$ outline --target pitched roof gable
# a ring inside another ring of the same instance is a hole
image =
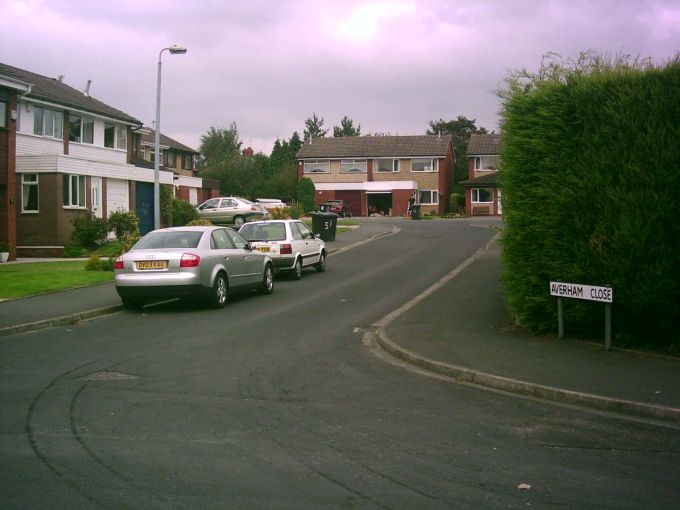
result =
[[[141,121],[96,99],[81,92],[66,84],[54,79],[1,63],[0,64],[0,74],[9,76],[22,81],[32,84],[32,90],[25,97],[41,100],[54,104],[72,108],[100,115],[132,124],[141,125]]]
[[[450,135],[437,136],[433,135],[421,135],[419,136],[366,136],[323,138],[314,138],[311,143],[306,142],[297,153],[297,159],[375,158],[384,157],[445,157],[453,140]]]
[[[501,134],[472,134],[469,141],[467,151],[467,156],[490,155],[499,155],[501,147]]]
[[[199,152],[167,136],[161,133],[160,134],[160,144],[163,146],[175,149],[181,151],[188,152],[194,154],[199,154]],[[152,129],[148,129],[148,132],[144,132],[141,137],[142,143],[149,144],[155,144],[155,130]]]

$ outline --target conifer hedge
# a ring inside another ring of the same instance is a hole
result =
[[[612,286],[614,290],[613,321],[615,344],[650,344],[680,347],[680,131],[680,57],[662,66],[623,58],[613,60],[586,54],[573,64],[552,59],[536,74],[516,71],[506,81],[507,87],[501,91],[503,136],[501,184],[506,228],[503,235],[504,283],[509,306],[520,324],[534,332],[554,331],[557,326],[556,299],[549,294],[549,281]],[[604,313],[602,304],[570,299],[565,301],[565,325],[568,332],[596,336],[603,335]]]

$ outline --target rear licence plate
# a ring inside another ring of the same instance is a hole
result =
[[[255,250],[266,253],[270,252],[270,247],[266,246],[259,246],[261,247],[256,247]]]
[[[153,260],[151,261],[140,261],[136,262],[136,266],[138,270],[151,270],[166,269],[168,265],[168,260]]]

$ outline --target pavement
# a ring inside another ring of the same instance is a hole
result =
[[[604,343],[579,341],[567,338],[560,340],[556,335],[532,336],[520,329],[512,327],[512,320],[505,306],[500,280],[501,266],[500,248],[495,237],[474,255],[427,291],[375,323],[369,333],[381,348],[392,356],[428,372],[487,389],[551,401],[563,405],[584,407],[626,418],[638,419],[665,426],[680,428],[680,358],[620,349],[604,350]],[[120,310],[120,301],[111,283],[0,302],[0,338],[2,342],[17,333],[66,324]],[[374,222],[368,219],[359,219],[359,227],[337,235],[336,240],[327,244],[330,255],[399,231],[400,219],[389,222]]]

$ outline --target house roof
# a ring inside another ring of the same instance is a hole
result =
[[[450,135],[437,136],[433,135],[423,135],[419,136],[360,136],[350,137],[316,138],[304,144],[295,156],[299,159],[319,159],[396,157],[416,157],[420,156],[445,157],[453,141]]]
[[[100,115],[132,124],[141,125],[141,121],[96,99],[81,92],[55,79],[37,74],[5,64],[0,63],[0,74],[28,83],[32,85],[31,91],[23,97],[35,99]]]
[[[501,138],[501,134],[472,134],[469,141],[467,149],[467,156],[494,155],[500,155]]]
[[[496,187],[497,185],[497,179],[499,172],[493,172],[488,174],[476,177],[477,178],[467,179],[459,182],[459,185],[465,187],[475,187],[479,186]]]
[[[160,136],[160,143],[162,146],[172,148],[180,151],[187,152],[194,154],[199,154],[199,152],[167,136],[161,133]],[[141,137],[142,143],[154,145],[155,141],[155,130],[146,128],[143,133]]]

